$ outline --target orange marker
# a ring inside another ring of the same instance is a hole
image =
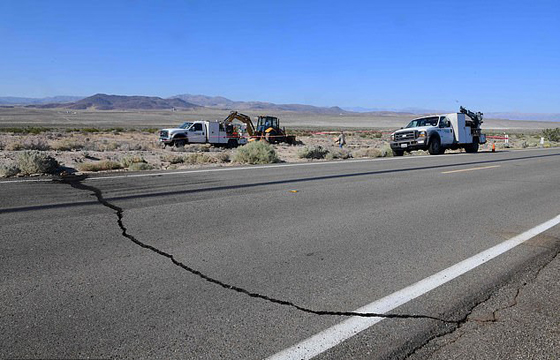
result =
[[[492,143],[492,152],[495,152],[495,143]]]

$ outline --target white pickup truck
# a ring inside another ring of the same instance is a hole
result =
[[[217,145],[232,147],[236,147],[247,143],[247,138],[244,133],[245,131],[244,125],[221,122],[217,121],[196,121],[191,123],[187,127],[183,127],[168,129],[161,129],[159,132],[159,141],[165,146],[167,145],[179,147],[193,143],[207,143]]]
[[[432,115],[414,119],[405,127],[392,133],[390,145],[395,156],[401,156],[406,152],[410,152],[416,150],[427,150],[431,155],[442,154],[447,149],[455,149],[464,148],[466,152],[474,153],[478,151],[479,145],[486,143],[486,136],[481,133],[482,113],[474,113],[461,107],[460,113],[454,113],[439,115]]]

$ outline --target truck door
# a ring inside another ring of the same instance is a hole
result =
[[[441,141],[441,145],[449,145],[453,143],[454,141],[454,135],[450,120],[447,117],[443,116],[440,119],[438,127],[438,132],[440,136]]]
[[[202,123],[195,123],[189,128],[188,133],[188,139],[189,143],[206,143],[206,132],[205,128]]]

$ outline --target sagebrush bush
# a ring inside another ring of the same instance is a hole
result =
[[[14,176],[20,173],[20,169],[15,164],[11,163],[12,164],[0,164],[0,177],[9,177]]]
[[[354,157],[367,157],[369,158],[382,157],[382,153],[381,153],[380,149],[375,148],[371,147],[366,148],[360,149],[354,152]]]
[[[236,149],[234,155],[234,161],[239,163],[246,164],[265,164],[278,162],[279,160],[275,151],[273,147],[268,143],[264,141],[255,141],[247,144]]]
[[[127,168],[134,164],[140,163],[144,163],[146,162],[144,158],[142,156],[138,155],[127,155],[121,158],[121,163],[123,167]]]
[[[80,150],[84,148],[84,144],[76,140],[72,139],[63,139],[54,142],[51,147],[54,150],[63,151],[67,151]]]
[[[326,158],[327,160],[340,159],[347,159],[352,158],[352,154],[347,150],[343,149],[332,149],[327,153]]]
[[[542,132],[543,137],[545,137],[548,141],[552,141],[556,142],[560,141],[560,128],[557,128],[553,129],[544,129]]]
[[[117,162],[108,160],[102,160],[104,161],[92,162],[88,162],[82,163],[78,165],[78,170],[83,171],[91,171],[91,172],[111,170],[120,169],[122,168],[121,164]]]
[[[45,141],[41,139],[33,138],[26,138],[22,140],[24,141],[11,143],[7,148],[7,150],[15,151],[24,150],[31,150],[46,151],[50,149],[49,145]]]
[[[55,173],[59,166],[58,162],[52,157],[44,153],[34,150],[26,151],[18,155],[16,162],[17,162],[17,166],[22,174],[28,175],[33,174],[51,173]]]
[[[179,155],[174,155],[171,154],[163,156],[162,155],[161,160],[164,161],[169,162],[171,164],[176,164],[183,163],[184,161],[184,157]]]
[[[328,150],[319,145],[315,146],[306,146],[303,148],[298,150],[297,154],[299,158],[314,159],[323,159],[329,152]]]
[[[199,164],[216,163],[217,159],[209,155],[202,153],[195,153],[191,154],[188,154],[183,157],[183,161],[185,164],[196,165],[194,164]]]
[[[354,157],[365,157],[369,158],[384,157],[388,157],[392,156],[392,151],[390,147],[389,146],[385,146],[381,148],[375,148],[371,147],[360,149],[353,153]]]
[[[132,171],[151,170],[153,169],[153,166],[149,164],[144,162],[139,162],[141,163],[134,163],[129,166],[128,169]]]

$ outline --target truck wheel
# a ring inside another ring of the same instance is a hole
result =
[[[468,145],[465,147],[465,151],[468,153],[474,153],[478,152],[479,148],[479,142],[478,138],[474,138],[473,141],[473,143]]]
[[[174,143],[175,147],[179,148],[180,147],[185,147],[183,146],[187,143],[186,142],[185,140],[178,140],[174,141]]]
[[[443,153],[440,140],[439,137],[435,137],[431,139],[428,149],[428,151],[430,154],[431,155],[437,155]]]
[[[235,148],[239,145],[238,144],[237,140],[231,139],[230,139],[227,144],[228,148]]]
[[[396,149],[398,150],[392,150],[393,156],[403,156],[404,154],[404,150],[400,150]]]

